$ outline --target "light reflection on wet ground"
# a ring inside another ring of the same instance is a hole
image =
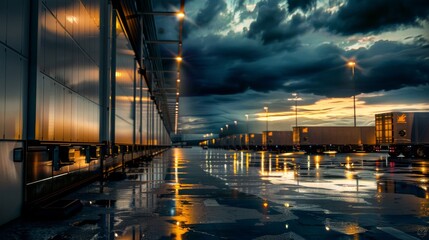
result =
[[[429,160],[403,160],[392,161],[383,154],[365,153],[326,155],[282,154],[278,155],[261,152],[241,152],[196,148],[172,149],[150,163],[126,169],[126,180],[106,182],[102,185],[95,183],[66,197],[81,199],[85,205],[80,213],[68,219],[59,221],[39,220],[21,220],[0,228],[0,236],[6,236],[10,239],[395,239],[429,239]]]

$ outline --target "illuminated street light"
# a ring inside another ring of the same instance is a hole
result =
[[[180,19],[184,18],[185,16],[186,15],[182,12],[178,12],[177,14],[176,12],[176,16]]]
[[[181,62],[183,60],[182,57],[178,56],[177,55],[176,60],[177,62]]]
[[[296,122],[295,127],[298,128],[297,112],[298,110],[297,105],[297,101],[303,100],[301,99],[303,98],[299,98],[297,93],[292,93],[292,96],[294,96],[294,98],[289,98],[288,101],[295,101],[295,108]]]
[[[356,107],[355,98],[356,92],[354,78],[354,74],[355,76],[354,72],[356,71],[354,71],[356,63],[355,61],[350,61],[349,60],[348,65],[352,70],[352,82],[354,87],[353,90],[353,101],[354,117],[354,127],[356,127]]]

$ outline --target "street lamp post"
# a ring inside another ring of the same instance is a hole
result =
[[[246,120],[246,138],[245,138],[247,149],[249,149],[249,127],[248,123],[249,115],[247,114],[245,114]]]
[[[300,145],[300,137],[298,137],[299,130],[298,129],[298,124],[297,111],[298,113],[297,102],[303,99],[301,98],[299,98],[297,93],[293,93],[291,94],[295,97],[294,98],[290,98],[287,100],[291,101],[295,101],[295,116],[296,124],[295,122],[296,134],[296,138],[295,136],[294,141],[298,142],[298,145]]]
[[[249,115],[247,114],[245,114],[246,120],[246,131],[247,135],[249,131],[248,119],[249,121]]]
[[[287,100],[291,101],[295,101],[295,110],[296,122],[295,126],[297,129],[298,125],[297,114],[298,110],[297,105],[297,101],[303,100],[301,99],[303,98],[299,98],[297,93],[293,93],[291,94],[295,97],[294,98],[290,98]]]
[[[353,101],[354,117],[354,127],[356,127],[356,107],[355,98],[356,92],[354,78],[354,74],[355,76],[354,72],[356,71],[354,71],[356,63],[357,62],[351,61],[350,62],[349,60],[348,65],[352,70],[352,83],[354,87],[353,88]]]
[[[265,144],[267,149],[268,143],[268,107],[264,107],[264,109],[266,113],[266,139]]]

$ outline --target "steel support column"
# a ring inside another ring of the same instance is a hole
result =
[[[99,141],[106,144],[109,138],[108,132],[109,128],[108,126],[109,112],[108,108],[109,104],[108,87],[109,82],[108,69],[108,47],[109,25],[109,7],[108,0],[101,0],[100,3],[100,61],[99,77],[100,81],[99,88],[100,96],[99,94],[100,110],[100,118]],[[101,157],[100,162],[101,175],[101,179],[103,179],[104,171],[104,158],[107,153],[106,145],[102,149]]]
[[[116,36],[116,32],[117,14],[116,9],[112,9],[112,15],[111,24],[112,22],[111,31],[111,56],[110,84],[110,138],[110,146],[113,148],[115,145],[115,136],[116,130],[115,132],[116,123],[115,125],[116,115],[116,47],[117,41]]]

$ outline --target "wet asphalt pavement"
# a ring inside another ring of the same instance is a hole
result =
[[[195,148],[174,148],[157,157],[151,162],[126,169],[126,180],[112,179],[103,183],[97,182],[68,195],[64,199],[80,199],[85,205],[76,215],[64,220],[44,219],[19,219],[0,228],[0,239],[429,239],[429,160],[389,159],[384,153],[362,153],[327,155],[283,154],[231,151],[212,149],[206,150]]]

